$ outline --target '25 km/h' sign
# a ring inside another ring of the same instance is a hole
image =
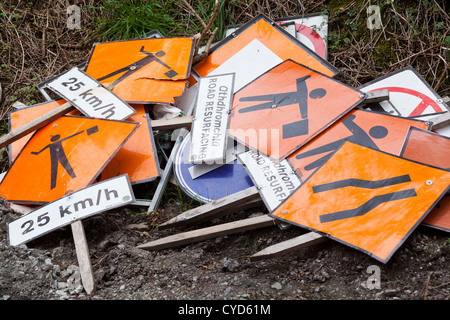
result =
[[[135,201],[134,194],[127,175],[122,175],[93,185],[70,194],[61,198],[15,220],[8,225],[9,241],[10,245],[16,246],[30,241],[45,234],[81,219],[115,208],[128,204]]]
[[[63,97],[84,114],[87,116],[92,117],[115,120],[125,120],[137,112],[134,109],[122,100],[116,95],[104,87],[97,81],[75,67],[46,84],[47,87]]]

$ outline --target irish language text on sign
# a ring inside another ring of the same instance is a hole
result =
[[[137,112],[116,95],[107,89],[94,79],[82,71],[75,67],[64,73],[58,77],[46,84],[47,87],[58,94],[63,97],[84,114],[87,116],[115,120],[125,120]]]
[[[225,74],[205,77],[200,79],[196,106],[192,130],[190,161],[194,163],[205,163],[210,164],[223,162],[225,158],[227,139],[227,132],[232,101],[234,81],[234,73]]]
[[[247,172],[255,185],[259,190],[261,196],[268,210],[272,211],[293,192],[299,187],[301,183],[300,179],[293,168],[287,160],[276,163],[269,158],[253,150],[252,150],[237,155],[239,160],[245,167]]]
[[[25,243],[59,228],[81,219],[115,208],[126,205],[135,201],[134,194],[127,175],[123,175],[98,183],[65,196],[15,220],[8,225],[9,245],[16,246]]]

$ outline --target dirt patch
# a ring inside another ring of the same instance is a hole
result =
[[[300,299],[309,300],[386,300],[444,300],[450,298],[450,247],[447,234],[422,226],[413,233],[387,264],[382,264],[363,253],[331,240],[303,249],[282,257],[251,262],[249,256],[268,246],[306,232],[294,227],[283,230],[276,226],[207,240],[171,249],[148,251],[135,248],[139,244],[186,230],[186,228],[177,228],[161,231],[154,227],[154,217],[129,209],[106,213],[83,220],[90,251],[97,289],[93,296],[87,296],[77,280],[77,260],[70,228],[59,230],[19,247],[8,247],[5,225],[18,217],[4,202],[0,215],[1,240],[0,245],[0,298],[14,300],[62,300],[66,299],[107,300],[120,299],[197,300],[238,299],[265,300],[269,299],[284,300]],[[219,220],[201,225],[196,228],[237,219],[263,212],[263,207],[236,213]],[[172,205],[160,210],[158,219],[164,220],[178,210]],[[368,268],[379,267],[380,275],[379,288],[375,287],[378,282],[371,281]]]

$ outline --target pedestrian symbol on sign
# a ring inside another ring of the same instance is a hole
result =
[[[50,152],[51,170],[51,189],[54,189],[56,186],[58,167],[60,163],[72,179],[73,178],[77,177],[65,153],[63,146],[63,142],[80,134],[85,131],[83,130],[62,139],[60,135],[52,135],[50,139],[51,143],[49,144],[39,151],[32,151],[31,154],[35,155],[39,155],[48,148]],[[90,135],[98,131],[98,127],[95,126],[86,130],[87,134]]]

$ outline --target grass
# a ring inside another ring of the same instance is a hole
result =
[[[96,6],[90,6],[86,8],[98,12],[95,19],[85,27],[92,32],[90,36],[100,41],[126,40],[144,36],[148,31],[157,30],[165,36],[175,33],[180,32],[180,26],[174,18],[176,12],[173,1],[141,1],[103,0]]]

